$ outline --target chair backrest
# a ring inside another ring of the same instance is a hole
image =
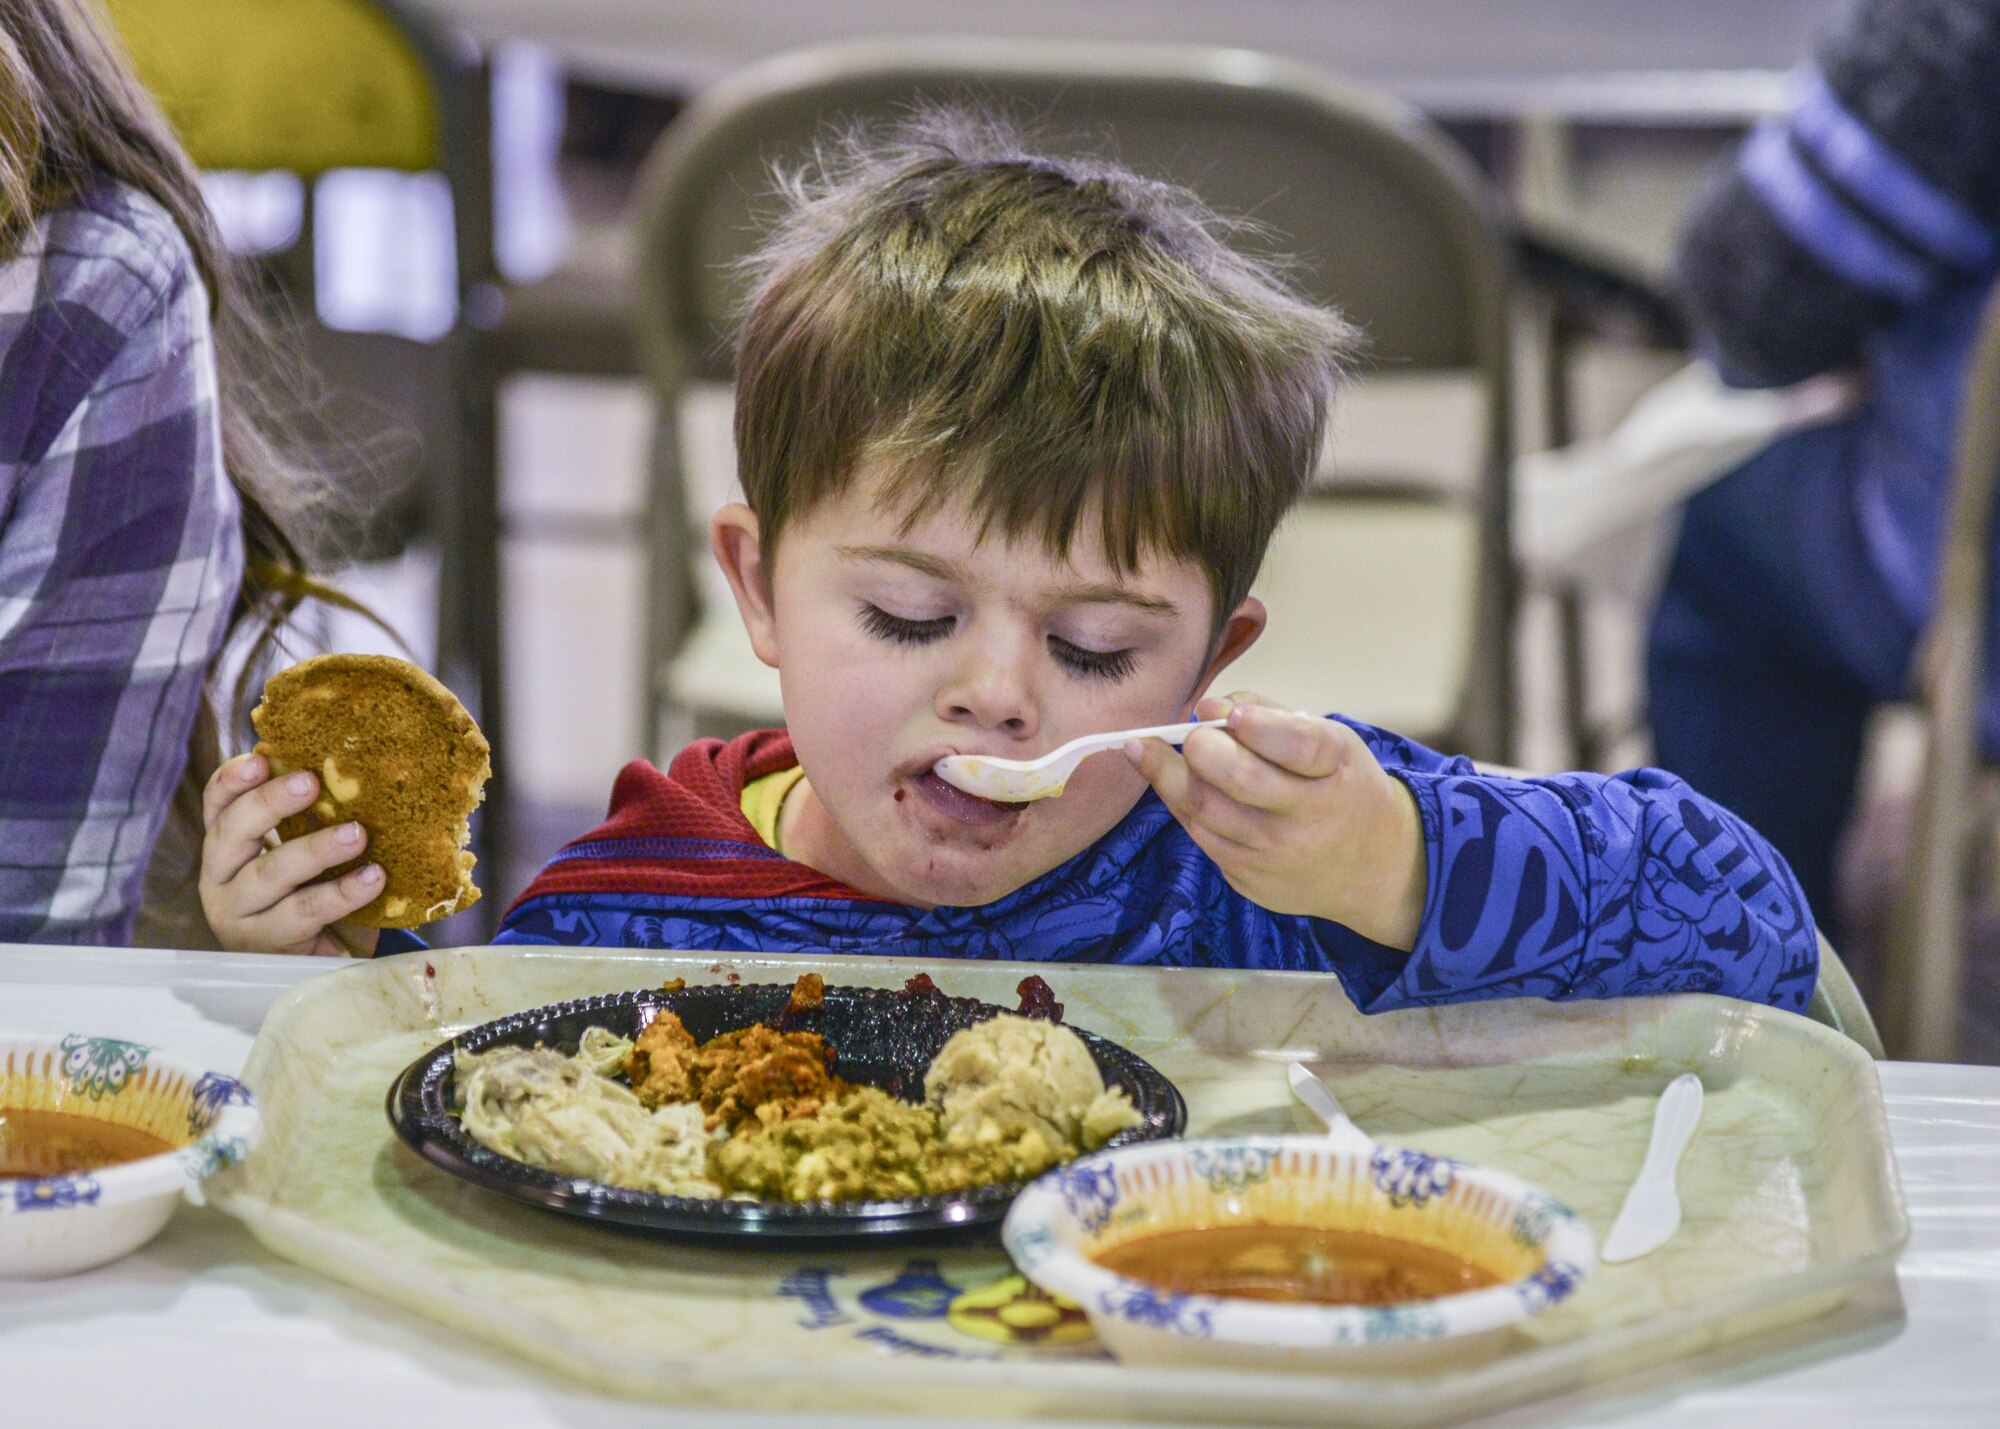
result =
[[[197,167],[209,170],[287,171],[311,179],[336,168],[381,168],[407,172],[442,171],[453,189],[461,285],[490,281],[492,244],[485,95],[476,47],[395,0],[101,0],[140,77],[160,103]]]
[[[1292,277],[1309,295],[1338,307],[1364,329],[1370,364],[1399,371],[1473,374],[1483,386],[1487,451],[1478,486],[1483,566],[1479,650],[1503,685],[1508,664],[1507,457],[1510,445],[1506,264],[1473,170],[1458,150],[1413,111],[1306,67],[1245,52],[1187,48],[949,39],[869,42],[789,54],[758,65],[704,95],[672,125],[648,168],[640,205],[639,336],[668,432],[662,441],[655,516],[682,500],[671,426],[689,386],[730,377],[732,322],[742,292],[731,264],[758,242],[774,163],[796,166],[833,122],[892,119],[922,100],[986,104],[1021,119],[1054,150],[1105,152],[1138,171],[1185,184],[1223,213],[1251,217],[1262,231],[1241,241],[1295,258]],[[663,661],[680,633],[686,576],[657,544],[652,657]]]
[[[1856,983],[1823,934],[1818,935],[1819,959],[1819,976],[1804,1015],[1852,1038],[1873,1058],[1881,1061],[1886,1055],[1880,1034]]]
[[[1956,1051],[1966,927],[1966,871],[1978,808],[1982,709],[1987,681],[1986,654],[1995,614],[1992,559],[1996,490],[2000,483],[2000,281],[1988,297],[1965,380],[1936,602],[1917,662],[1922,680],[1927,747],[1906,861],[1893,909],[1882,1005],[1890,1050],[1898,1056],[1951,1061]]]

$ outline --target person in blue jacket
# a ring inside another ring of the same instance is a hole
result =
[[[1822,923],[1832,921],[1835,846],[1854,799],[1865,724],[1875,706],[1910,692],[1915,651],[1932,609],[1965,373],[1973,336],[2000,263],[2000,0],[1864,0],[1845,11],[1800,77],[1790,113],[1758,128],[1700,198],[1679,242],[1677,278],[1699,342],[1730,383],[1777,387],[1830,371],[1866,374],[1868,399],[1849,419],[1786,436],[1691,502],[1650,638],[1647,687],[1658,762],[1752,821],[1787,856]],[[2000,752],[2000,701],[1990,686],[1981,718],[1987,749]]]
[[[1817,975],[1814,925],[1783,859],[1735,816],[1658,771],[1535,779],[1494,776],[1363,724],[1299,713],[1247,693],[1210,700],[1210,683],[1260,635],[1268,617],[1249,589],[1274,528],[1313,474],[1350,330],[1222,242],[1217,220],[1190,195],[1098,163],[1038,157],[991,124],[933,114],[886,142],[857,142],[794,198],[758,266],[738,356],[736,442],[745,500],[716,512],[710,535],[757,654],[780,671],[788,728],[691,746],[664,773],[640,761],[620,774],[607,823],[562,850],[505,918],[499,941],[1228,966],[1334,972],[1365,1010],[1504,996],[1580,997],[1702,989],[1803,1009]],[[262,837],[304,799],[246,760],[217,774],[204,889],[213,926],[240,945],[314,950],[331,919],[369,899],[374,884],[307,881],[353,855],[334,829],[268,852]],[[1167,724],[1193,715],[1223,724],[1085,760],[1056,799],[1002,805],[958,791],[935,772],[946,754],[1034,757],[1084,733]]]

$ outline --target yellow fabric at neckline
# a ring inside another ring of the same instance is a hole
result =
[[[796,765],[750,780],[744,787],[740,802],[742,811],[762,841],[775,851],[784,852],[779,844],[777,826],[783,803],[803,776],[802,766]]]

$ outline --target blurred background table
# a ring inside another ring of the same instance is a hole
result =
[[[1086,0],[1031,0],[1005,5],[906,0],[767,0],[755,5],[612,0],[421,0],[422,7],[489,40],[528,40],[548,47],[578,76],[634,90],[687,93],[780,50],[850,38],[921,33],[1219,44],[1285,55],[1393,89],[1436,113],[1495,112],[1690,113],[1763,104],[1806,46],[1830,0],[1762,0],[1754,5],[1707,0],[1669,6],[1632,0],[1521,0],[1503,5],[1466,5],[1457,0],[1411,0],[1392,6],[1364,0]]]
[[[612,1400],[566,1382],[531,1374],[471,1340],[316,1276],[265,1251],[239,1223],[216,1211],[185,1206],[155,1242],[123,1261],[63,1281],[0,1283],[0,1376],[8,1423],[277,1421],[295,1429],[373,1422],[545,1426],[699,1425],[741,1429],[779,1424],[856,1429],[879,1418],[679,1411]],[[1766,1342],[1735,1362],[1681,1362],[1604,1390],[1526,1406],[1487,1424],[1611,1423],[1715,1429],[1809,1423],[1820,1429],[1888,1424],[1988,1426],[2000,1418],[2000,1229],[1991,1189],[2000,1183],[2000,1068],[1884,1062],[1880,1072],[1914,1232],[1895,1279],[1862,1291],[1875,1301],[1861,1331],[1824,1321]],[[0,1023],[24,1031],[76,1030],[149,1042],[211,1067],[239,1068],[267,1009],[290,988],[314,976],[338,975],[338,964],[247,955],[0,946]],[[1881,1329],[1881,1308],[1901,1301],[1905,1316]]]

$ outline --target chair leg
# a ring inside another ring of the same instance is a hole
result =
[[[1979,803],[1980,754],[1977,731],[1977,645],[1984,633],[1954,621],[1941,623],[1934,648],[1940,673],[1927,704],[1928,749],[1918,789],[1910,845],[1894,908],[1884,975],[1884,1038],[1891,1056],[1950,1062],[1957,1055],[1965,939],[1967,935],[1966,903]]]
[[[434,488],[433,525],[441,544],[437,661],[439,678],[467,698],[492,749],[492,774],[474,821],[473,845],[482,885],[492,891],[500,878],[510,875],[508,837],[512,815],[503,686],[497,452],[497,412],[492,368],[471,334],[456,334],[453,377],[459,417],[454,434],[456,449],[442,462]],[[490,936],[500,920],[502,898],[483,899],[470,915],[483,937]]]
[[[466,637],[478,693],[481,723],[492,750],[492,773],[484,798],[481,839],[488,888],[513,875],[510,861],[513,817],[504,680],[503,571],[503,535],[499,496],[497,373],[488,361],[476,356],[469,366],[465,397],[468,443],[461,494],[468,524],[466,547]],[[481,902],[481,930],[488,937],[497,929],[504,898]]]
[[[1602,752],[1590,719],[1588,695],[1588,673],[1585,599],[1581,590],[1566,584],[1555,594],[1563,695],[1563,715],[1565,730],[1578,769],[1596,769]]]
[[[1888,964],[1884,972],[1884,1040],[1892,1057],[1951,1062],[1957,1055],[1962,975],[1962,951],[1967,931],[1965,912],[1965,844],[1954,807],[1935,813],[1920,809],[1904,885],[1898,896]],[[1947,798],[1930,802],[1953,806],[1958,801]]]

